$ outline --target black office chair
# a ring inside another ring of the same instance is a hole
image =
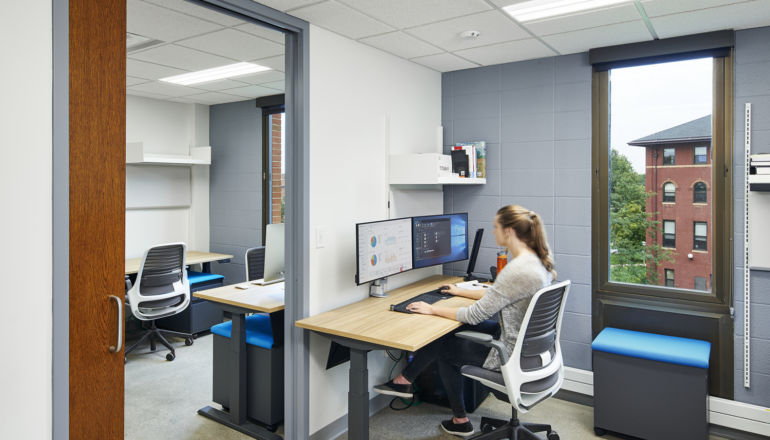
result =
[[[540,290],[533,297],[528,308],[510,359],[505,345],[500,341],[493,339],[491,335],[475,332],[459,332],[456,336],[474,341],[497,350],[502,364],[500,371],[491,371],[477,366],[463,366],[461,370],[463,375],[479,381],[490,387],[496,398],[510,403],[512,407],[512,415],[509,421],[482,417],[480,426],[482,434],[473,440],[541,440],[534,432],[547,432],[547,440],[559,440],[558,434],[552,430],[550,425],[519,422],[517,415],[517,410],[523,413],[530,411],[534,406],[553,396],[561,387],[564,377],[563,359],[559,341],[562,320],[571,281],[564,281]]]
[[[264,245],[259,247],[255,247],[247,250],[245,255],[246,275],[246,280],[247,282],[264,278],[265,250]]]
[[[126,298],[133,315],[141,321],[149,322],[150,326],[139,340],[124,351],[126,356],[149,338],[152,352],[156,350],[156,341],[160,343],[170,350],[166,357],[169,362],[175,359],[175,350],[165,338],[163,334],[185,338],[185,344],[189,346],[193,344],[192,334],[158,329],[154,320],[174,315],[183,311],[190,303],[190,289],[185,266],[185,258],[186,246],[183,242],[152,246],[145,251],[137,277],[135,285],[128,290]]]

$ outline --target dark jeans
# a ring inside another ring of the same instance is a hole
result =
[[[470,365],[482,367],[491,349],[478,343],[456,337],[455,334],[462,331],[473,331],[492,335],[497,339],[500,335],[500,328],[498,322],[488,320],[476,325],[464,325],[434,341],[417,351],[413,359],[401,373],[410,383],[414,381],[418,374],[437,358],[439,362],[439,373],[447,395],[454,416],[458,418],[466,417],[463,393],[463,377],[461,373],[461,366]]]

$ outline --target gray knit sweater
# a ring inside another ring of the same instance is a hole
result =
[[[509,262],[506,266],[498,275],[493,286],[487,289],[483,297],[469,307],[459,308],[455,318],[462,323],[477,324],[492,317],[495,313],[500,312],[501,339],[504,343],[510,356],[513,351],[524,317],[534,294],[552,283],[552,275],[543,265],[538,257],[532,253],[518,257]],[[489,354],[482,368],[492,370],[498,370],[501,365],[498,353],[494,348]]]

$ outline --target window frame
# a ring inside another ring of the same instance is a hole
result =
[[[693,186],[693,204],[708,204],[708,188],[707,184],[701,181],[697,181]],[[695,200],[699,194],[702,194],[704,199],[703,202]],[[704,189],[703,191],[699,191],[695,188],[699,185],[703,185]]]
[[[707,146],[697,146],[693,147],[693,164],[708,164],[709,147]],[[706,154],[704,155],[705,159],[702,163],[696,159],[700,156],[696,153],[698,148],[705,148],[706,150]]]
[[[663,238],[662,239],[662,246],[669,249],[676,249],[676,221],[674,220],[665,220],[665,219],[661,221]],[[665,232],[666,228],[666,226],[665,228],[667,222],[675,224],[674,225],[674,233],[672,234],[668,234]],[[667,241],[666,235],[673,235],[673,246],[667,246],[666,243],[666,239]]]
[[[669,148],[663,148],[662,161],[662,165],[665,166],[669,166],[676,165],[676,150],[673,146]],[[669,151],[668,150],[672,151],[672,154],[667,156],[666,151]],[[670,162],[667,162],[667,157],[670,158]]]
[[[703,291],[708,291],[708,279],[704,277],[702,277],[694,276],[694,290]],[[702,290],[697,288],[697,281],[699,278],[703,280],[704,286],[704,288]]]
[[[271,102],[263,108],[262,121],[262,217],[262,243],[265,243],[267,230],[266,225],[272,224],[272,209],[271,211],[272,201],[270,187],[272,180],[271,153],[272,140],[270,136],[271,125],[270,118],[275,114],[283,114],[284,119],[282,123],[286,122],[285,115],[285,105],[283,99],[283,95],[276,102],[280,101],[282,104],[277,104]],[[284,105],[284,109],[277,109],[279,105]]]
[[[693,221],[693,250],[695,250],[704,252],[708,252],[708,222],[697,221]],[[707,231],[705,236],[699,236],[702,237],[706,237],[701,241],[705,241],[705,247],[702,249],[697,247],[698,236],[696,231],[699,223],[705,225]]]
[[[676,287],[675,282],[675,270],[673,269],[664,269],[665,283],[665,287]],[[669,280],[672,284],[669,286]],[[669,277],[669,272],[671,275],[670,279]]]
[[[663,203],[676,203],[676,186],[673,182],[669,181],[663,184]],[[673,191],[670,191],[671,195],[668,195],[669,191],[666,191],[666,187],[673,186]]]

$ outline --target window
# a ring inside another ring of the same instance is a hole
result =
[[[670,269],[666,269],[665,272],[665,283],[666,287],[675,287],[674,276],[674,270]]]
[[[673,148],[664,148],[663,151],[663,165],[675,165],[675,149]]]
[[[697,182],[693,188],[694,194],[693,203],[698,203],[707,204],[707,185],[703,182]]]
[[[708,246],[707,245],[708,241],[707,234],[707,222],[694,222],[694,243],[693,248],[694,250],[707,251]]]
[[[703,291],[707,291],[708,289],[707,290],[706,278],[702,277],[697,277],[697,276],[693,279],[695,280],[694,287],[695,290]]]
[[[693,163],[696,164],[706,164],[707,162],[707,150],[708,150],[706,146],[701,146],[699,147],[695,147],[694,150],[694,159]]]
[[[663,247],[672,248],[676,248],[676,243],[675,239],[676,235],[675,221],[667,220],[663,220]]]
[[[666,182],[663,187],[664,191],[663,203],[674,203],[675,201],[675,192],[676,188],[674,183],[670,182]]]

